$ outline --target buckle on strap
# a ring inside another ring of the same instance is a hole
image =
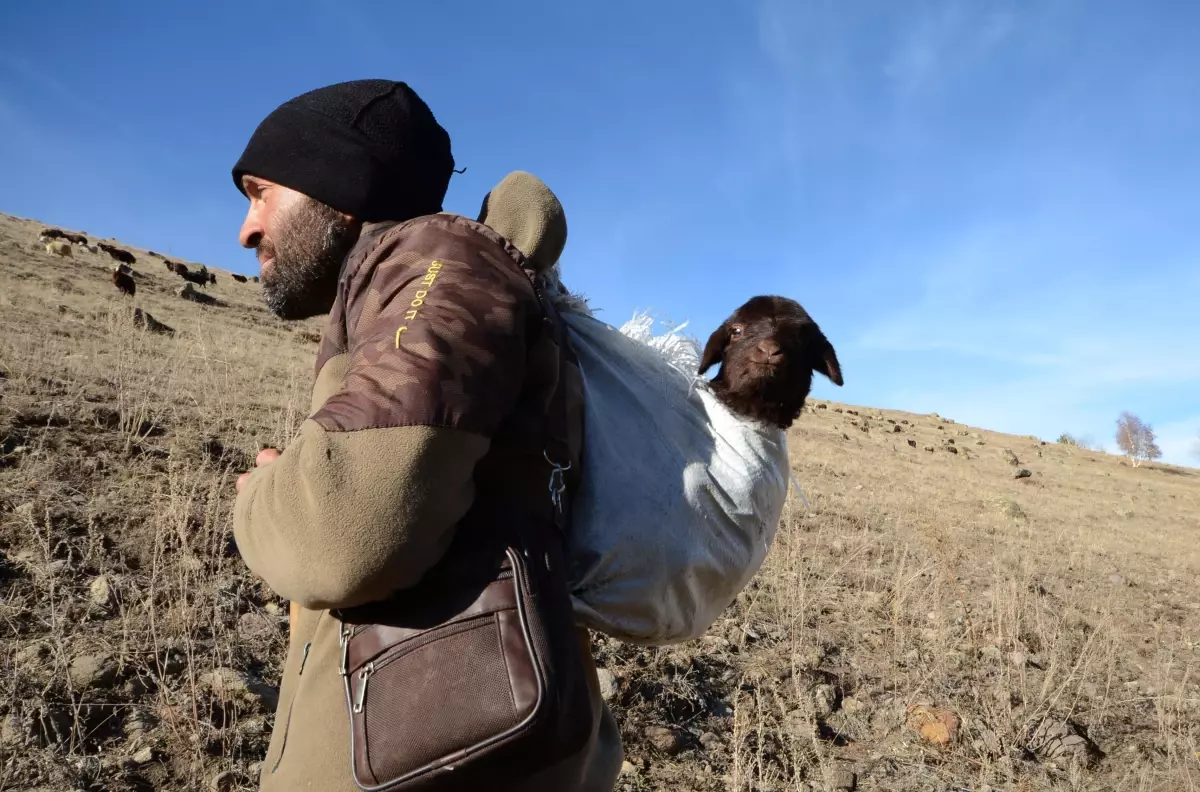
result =
[[[565,466],[555,462],[550,458],[548,452],[544,450],[543,455],[552,468],[549,478],[548,489],[552,505],[560,516],[563,512],[563,495],[566,491],[565,472],[571,469],[571,464],[569,460]]]

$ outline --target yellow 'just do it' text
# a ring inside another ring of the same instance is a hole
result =
[[[406,324],[400,326],[396,331],[395,340],[396,348],[400,347],[402,334],[409,329],[409,324],[417,319],[427,296],[432,289],[442,267],[442,263],[435,259],[430,265],[420,282],[424,286],[417,291],[409,304],[409,310],[405,312],[404,320]]]

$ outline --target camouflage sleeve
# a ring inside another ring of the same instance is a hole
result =
[[[281,595],[312,609],[347,607],[382,598],[395,589],[414,585],[444,552],[474,496],[473,470],[490,446],[490,438],[517,401],[525,371],[527,326],[537,301],[525,277],[494,243],[440,217],[385,240],[370,261],[375,270],[349,318],[351,343],[341,385],[304,423],[298,437],[276,461],[252,474],[235,505],[235,536],[246,563]]]

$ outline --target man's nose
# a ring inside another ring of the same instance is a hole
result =
[[[253,205],[248,209],[247,214],[239,231],[239,243],[245,248],[256,248],[261,240],[264,230],[258,216],[257,207]]]

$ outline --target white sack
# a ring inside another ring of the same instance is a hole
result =
[[[653,338],[647,317],[637,318],[620,331],[585,314],[586,306],[561,304],[570,342],[579,360],[584,386],[584,447],[582,484],[573,502],[569,548],[575,613],[582,624],[613,637],[642,645],[662,645],[693,639],[704,633],[758,571],[773,541],[787,493],[789,469],[785,432],[737,417],[718,402],[703,380],[695,376],[700,353],[694,342],[674,332]]]

